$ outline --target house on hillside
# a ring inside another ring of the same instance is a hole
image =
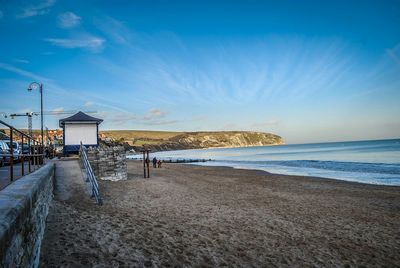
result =
[[[90,146],[98,146],[99,142],[98,135],[98,125],[104,120],[90,116],[80,111],[74,115],[63,119],[59,119],[59,125],[63,131],[63,139],[64,149],[63,147],[64,154],[80,152],[79,151],[81,141],[83,145]]]

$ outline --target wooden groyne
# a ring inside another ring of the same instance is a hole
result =
[[[165,163],[189,163],[204,162],[213,161],[210,159],[168,159],[166,160],[161,160]]]
[[[212,161],[214,160],[208,159],[159,159],[164,163],[188,163],[205,162]],[[143,159],[141,158],[127,158],[128,161],[143,161]]]

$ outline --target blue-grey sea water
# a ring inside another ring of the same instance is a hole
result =
[[[211,159],[212,161],[197,163],[192,163],[197,165],[218,166],[225,166],[238,168],[264,170],[273,173],[280,174],[314,176],[366,183],[388,185],[400,185],[400,139],[393,139],[391,140],[357,141],[290,145],[269,146],[234,148],[223,148],[192,150],[170,151],[155,153],[151,155],[161,159]]]

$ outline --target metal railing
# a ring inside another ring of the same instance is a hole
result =
[[[8,158],[10,168],[9,169],[9,176],[10,184],[14,179],[16,174],[14,173],[15,163],[16,159],[21,161],[21,177],[32,172],[42,165],[44,162],[44,150],[39,142],[37,141],[31,136],[0,120],[0,125],[2,125],[9,129],[9,135],[10,149],[7,153],[3,151],[0,156],[6,163]],[[15,139],[14,134],[20,137],[19,141],[21,145],[21,154],[14,154],[13,141],[19,142]],[[24,143],[27,142],[28,148],[27,155],[24,151]],[[26,158],[28,161],[28,172],[25,171],[25,162]]]
[[[87,182],[91,182],[92,193],[92,197],[95,197],[96,201],[99,205],[103,204],[99,189],[98,183],[97,182],[96,177],[88,160],[85,146],[84,146],[81,141],[80,146],[80,158],[84,167],[86,171],[87,178]]]

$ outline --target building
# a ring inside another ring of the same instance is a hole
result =
[[[74,115],[67,118],[61,119],[59,121],[59,125],[63,130],[63,139],[64,149],[63,147],[64,154],[73,153],[77,153],[80,147],[80,143],[87,146],[98,146],[99,142],[98,135],[98,126],[103,120],[88,115],[80,111]]]

